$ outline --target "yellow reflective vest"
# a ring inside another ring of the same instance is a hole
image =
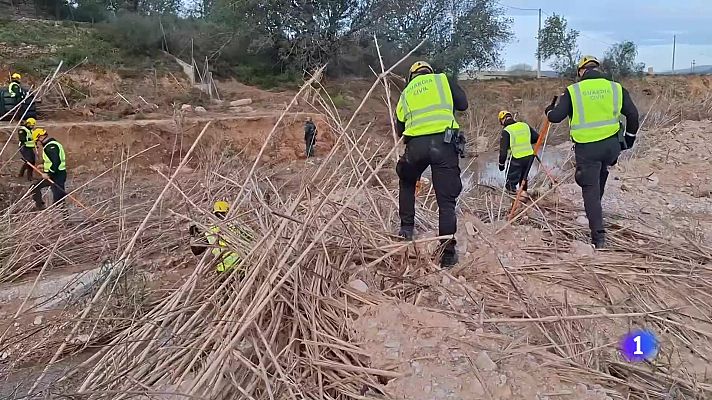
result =
[[[526,157],[535,154],[531,142],[531,131],[529,126],[523,122],[514,122],[503,129],[509,133],[510,149],[513,158],[518,159]]]
[[[396,115],[399,121],[405,122],[405,130],[402,135],[411,137],[442,133],[448,127],[459,128],[454,115],[454,103],[448,80],[445,74],[426,74],[414,77],[409,83],[401,95],[396,110]]]
[[[44,172],[49,173],[56,173],[57,171],[52,170],[52,161],[47,155],[46,151],[50,144],[54,144],[57,146],[59,154],[60,162],[58,169],[60,171],[66,170],[66,161],[65,152],[61,144],[55,140],[51,140],[43,145],[43,153],[42,151]]]
[[[17,96],[21,91],[21,87],[19,83],[13,81],[9,83],[8,88],[8,94],[13,98]]]
[[[617,134],[620,128],[620,121],[623,99],[622,86],[618,83],[602,78],[583,80],[567,87],[572,102],[573,112],[569,120],[571,137],[575,143],[588,143],[600,141]]]
[[[227,249],[230,247],[234,248],[238,247],[231,244],[226,241],[221,234],[221,229],[217,226],[212,226],[206,236],[207,240],[210,245],[215,246],[211,251],[213,255],[220,257],[221,260],[215,269],[219,272],[224,272],[229,271],[238,265],[241,260],[240,256],[235,252]],[[249,232],[230,226],[230,231],[236,233],[242,239],[247,242],[252,242],[252,237]]]
[[[21,130],[24,135],[25,140],[22,142],[22,146],[29,148],[33,148],[36,147],[35,142],[32,138],[32,133],[31,129],[30,129],[25,126],[21,126],[19,129]]]

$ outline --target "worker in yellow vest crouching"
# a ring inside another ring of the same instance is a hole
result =
[[[195,225],[190,225],[190,233],[193,240],[191,242],[191,250],[194,255],[200,255],[209,247],[213,255],[220,259],[216,267],[216,271],[220,273],[228,272],[236,268],[242,260],[238,252],[241,250],[246,250],[252,239],[252,235],[244,229],[240,229],[227,222],[228,233],[224,233],[219,226],[215,225],[211,226],[207,232],[201,233],[200,229]],[[230,205],[225,201],[215,201],[213,208],[214,215],[221,220],[225,220],[230,209]]]

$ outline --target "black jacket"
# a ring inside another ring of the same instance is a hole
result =
[[[311,121],[309,121],[305,123],[304,132],[305,130],[305,140],[308,140],[313,137],[316,136],[316,130],[317,132],[316,125]]]
[[[626,130],[630,136],[635,136],[639,128],[639,112],[627,90],[623,87],[622,91],[623,95],[623,102],[621,112],[626,118]],[[547,113],[548,120],[553,123],[558,123],[567,118],[571,118],[573,113],[573,109],[571,97],[568,90],[565,90],[563,94],[559,97],[557,105],[551,111]],[[606,78],[601,72],[594,70],[588,70],[580,80]]]
[[[24,147],[26,141],[29,136],[31,139],[31,129],[23,125],[18,128],[18,138],[20,145],[20,147]],[[27,135],[27,131],[25,130],[30,130],[30,135]]]
[[[51,161],[52,163],[50,171],[44,171],[50,174],[58,173],[61,162],[60,152],[58,147],[54,138],[48,138],[42,141],[43,147],[43,151]],[[49,143],[53,141],[56,143]]]
[[[467,97],[463,89],[458,85],[457,81],[448,77],[448,83],[452,94],[453,100],[454,110],[459,111],[466,111],[469,106],[468,102]],[[401,136],[405,130],[405,121],[400,121],[397,116],[395,117],[396,123],[396,131],[399,136]]]
[[[510,137],[508,132],[504,129],[502,129],[500,143],[499,164],[505,164],[510,146]],[[534,144],[538,141],[539,136],[538,132],[533,128],[529,126],[531,138],[530,143]],[[511,120],[511,122],[505,122],[504,128],[518,121]]]

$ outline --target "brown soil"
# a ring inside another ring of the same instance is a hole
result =
[[[581,235],[552,243],[546,228],[522,223],[494,234],[503,223],[484,224],[476,213],[468,209],[460,220],[459,246],[462,256],[460,265],[447,273],[433,268],[428,275],[419,276],[422,292],[407,301],[391,299],[361,307],[357,320],[345,322],[370,358],[372,367],[397,371],[401,376],[384,383],[384,390],[392,399],[550,399],[591,400],[624,399],[626,394],[617,387],[602,388],[596,380],[585,381],[571,372],[550,344],[557,341],[581,365],[598,368],[586,354],[593,349],[615,361],[615,341],[640,319],[596,320],[567,325],[578,336],[546,338],[535,324],[480,324],[476,320],[500,315],[525,318],[528,311],[512,286],[523,291],[530,303],[563,313],[624,312],[641,289],[632,289],[634,281],[605,269],[606,263],[639,263],[653,270],[656,265],[635,252],[594,254]],[[176,166],[207,122],[213,121],[190,165],[192,169],[236,155],[251,164],[293,93],[263,91],[230,81],[218,85],[224,103],[213,103],[188,88],[185,80],[171,75],[122,77],[118,74],[79,69],[68,76],[62,86],[83,94],[71,104],[72,110],[61,110],[63,98],[54,92],[43,105],[49,117],[40,123],[64,144],[75,187],[120,161],[124,150],[131,155],[158,143],[158,147],[132,161],[132,205],[151,202],[166,181],[150,169],[156,167],[164,172]],[[672,242],[688,236],[701,246],[712,246],[712,180],[710,169],[709,121],[688,121],[710,117],[703,106],[691,114],[678,112],[687,103],[671,104],[695,96],[699,104],[707,104],[712,80],[707,77],[683,78],[652,78],[626,83],[642,110],[658,110],[674,119],[652,117],[636,148],[613,169],[603,204],[609,220],[670,236]],[[463,84],[472,98],[465,125],[473,141],[480,136],[491,150],[498,131],[495,112],[505,107],[533,123],[540,121],[542,107],[567,84],[560,80],[476,82]],[[304,158],[303,122],[310,115],[321,129],[316,154],[325,155],[340,136],[330,131],[327,119],[301,100],[296,112],[285,116],[261,159],[287,196],[315,167],[299,161]],[[173,194],[152,233],[164,227],[171,235],[137,261],[137,270],[151,273],[150,289],[168,289],[188,276],[195,259],[188,251],[185,221],[177,217],[185,200]],[[0,310],[7,324],[0,324],[0,333],[8,327],[14,343],[0,361],[2,369],[33,346],[33,332],[63,338],[67,327],[53,328],[74,317],[54,310],[29,313],[9,322],[22,298],[15,294]],[[93,233],[106,242],[104,251],[86,264],[76,265],[62,259],[45,278],[58,280],[76,272],[93,269],[106,255],[125,244],[126,238],[108,239],[105,228]],[[390,146],[388,111],[381,99],[366,102],[366,113],[356,121],[356,129],[375,121],[369,135]],[[681,307],[696,319],[685,320],[704,332],[712,331],[705,315],[672,287],[662,287],[655,293],[662,307]],[[684,369],[696,381],[709,384],[709,365],[699,355],[668,351],[666,368]],[[4,164],[13,157],[14,137],[3,155],[0,207],[21,197],[28,185],[10,177],[16,163]],[[360,80],[333,84],[345,99],[342,120],[352,112],[372,82]],[[573,182],[561,186],[547,201],[564,205],[582,217],[580,190]],[[115,194],[114,177],[99,181],[81,195],[98,203]],[[592,279],[586,268],[623,281],[607,281],[603,289],[582,288],[581,281]],[[252,98],[254,113],[236,115],[227,111],[230,99]],[[172,116],[181,104],[206,105],[207,113]],[[33,269],[13,283],[27,289],[38,271]],[[378,271],[360,271],[361,277],[374,289]],[[54,347],[21,362],[46,361]],[[708,355],[706,341],[699,337],[688,340]],[[48,249],[55,242],[40,236],[31,242]],[[492,245],[469,232],[472,225],[486,234]],[[338,203],[354,194],[348,190],[331,196]],[[201,179],[188,168],[185,180],[197,184]],[[680,344],[673,333],[665,335],[665,345]],[[396,180],[391,170],[382,174],[387,185]],[[355,205],[370,211],[366,197]],[[434,246],[421,246],[422,254],[431,254]],[[556,149],[565,155],[571,145],[563,144]],[[378,399],[378,390],[370,387],[368,395]],[[62,252],[70,252],[72,243],[63,243]],[[33,324],[37,315],[45,317],[41,324]],[[510,268],[513,277],[505,276],[504,267]],[[558,140],[566,137],[562,128]],[[552,221],[561,216],[548,214]],[[538,265],[534,272],[527,265]]]

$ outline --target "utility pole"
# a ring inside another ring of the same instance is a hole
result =
[[[672,74],[676,73],[675,72],[675,59],[676,41],[676,35],[674,35],[673,38],[673,42],[672,61]]]
[[[538,25],[537,46],[537,78],[541,78],[541,57],[540,53],[541,49],[541,21],[542,11],[540,7],[538,10],[538,18],[539,16]]]
[[[696,64],[694,59],[693,58],[691,65],[691,73],[694,73],[695,64]]]

